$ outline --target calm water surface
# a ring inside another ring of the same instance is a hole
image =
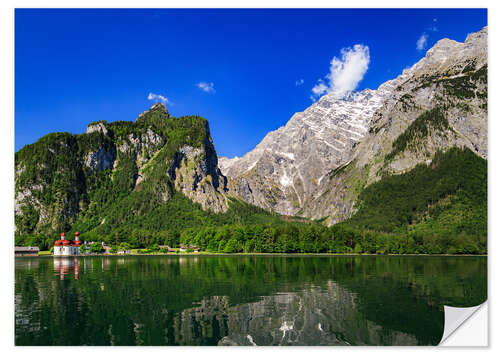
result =
[[[69,258],[37,257],[15,258],[15,345],[358,345],[437,345],[441,339],[444,325],[443,304],[466,307],[480,304],[487,299],[487,257],[416,257],[276,256],[132,256],[128,257],[91,257]]]

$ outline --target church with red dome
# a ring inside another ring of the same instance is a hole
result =
[[[82,244],[79,238],[79,232],[75,232],[75,239],[72,241],[66,239],[64,231],[63,233],[62,231],[60,240],[55,241],[53,253],[54,256],[70,256],[79,255],[80,251],[79,249]]]

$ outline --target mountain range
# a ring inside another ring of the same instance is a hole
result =
[[[46,135],[33,144],[27,145],[15,153],[15,213],[16,241],[27,244],[23,237],[41,235],[48,237],[60,231],[81,231],[93,238],[112,236],[115,243],[133,234],[144,237],[135,242],[137,246],[146,246],[155,240],[143,231],[164,232],[167,241],[172,231],[176,232],[172,242],[179,241],[184,229],[232,224],[283,224],[290,221],[317,224],[328,227],[345,221],[359,228],[392,232],[419,229],[426,233],[446,221],[451,233],[464,233],[485,237],[487,222],[487,57],[487,27],[469,35],[464,43],[443,39],[437,42],[421,60],[375,90],[369,89],[349,93],[341,98],[328,93],[302,112],[294,114],[285,126],[269,133],[254,149],[240,158],[218,157],[210,133],[208,121],[198,116],[172,117],[163,104],[156,104],[138,116],[135,122],[102,120],[90,123],[84,134],[56,133]]]

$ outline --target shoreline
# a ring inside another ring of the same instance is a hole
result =
[[[401,254],[394,254],[358,253],[220,253],[216,252],[182,253],[140,253],[118,254],[92,254],[84,255],[62,256],[53,256],[55,255],[45,253],[46,251],[41,251],[46,254],[35,255],[31,256],[27,255],[21,255],[15,256],[15,258],[22,257],[42,257],[63,258],[86,257],[115,257],[138,256],[169,256],[167,257],[182,256],[287,256],[291,257],[296,256],[296,257],[309,256],[313,257],[324,256],[351,256],[355,257],[370,256],[374,256],[385,257],[389,256],[394,257],[400,256],[443,257],[488,257],[488,254],[419,254],[415,253]]]

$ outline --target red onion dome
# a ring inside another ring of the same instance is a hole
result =
[[[75,236],[79,236],[79,232],[75,232]]]
[[[61,235],[63,238],[65,236],[65,232],[62,232]]]
[[[62,241],[61,240],[57,240],[57,242],[56,240],[54,245],[56,246],[60,246],[62,243]]]
[[[70,245],[70,241],[66,240],[62,240],[62,244],[63,246],[67,246]]]

